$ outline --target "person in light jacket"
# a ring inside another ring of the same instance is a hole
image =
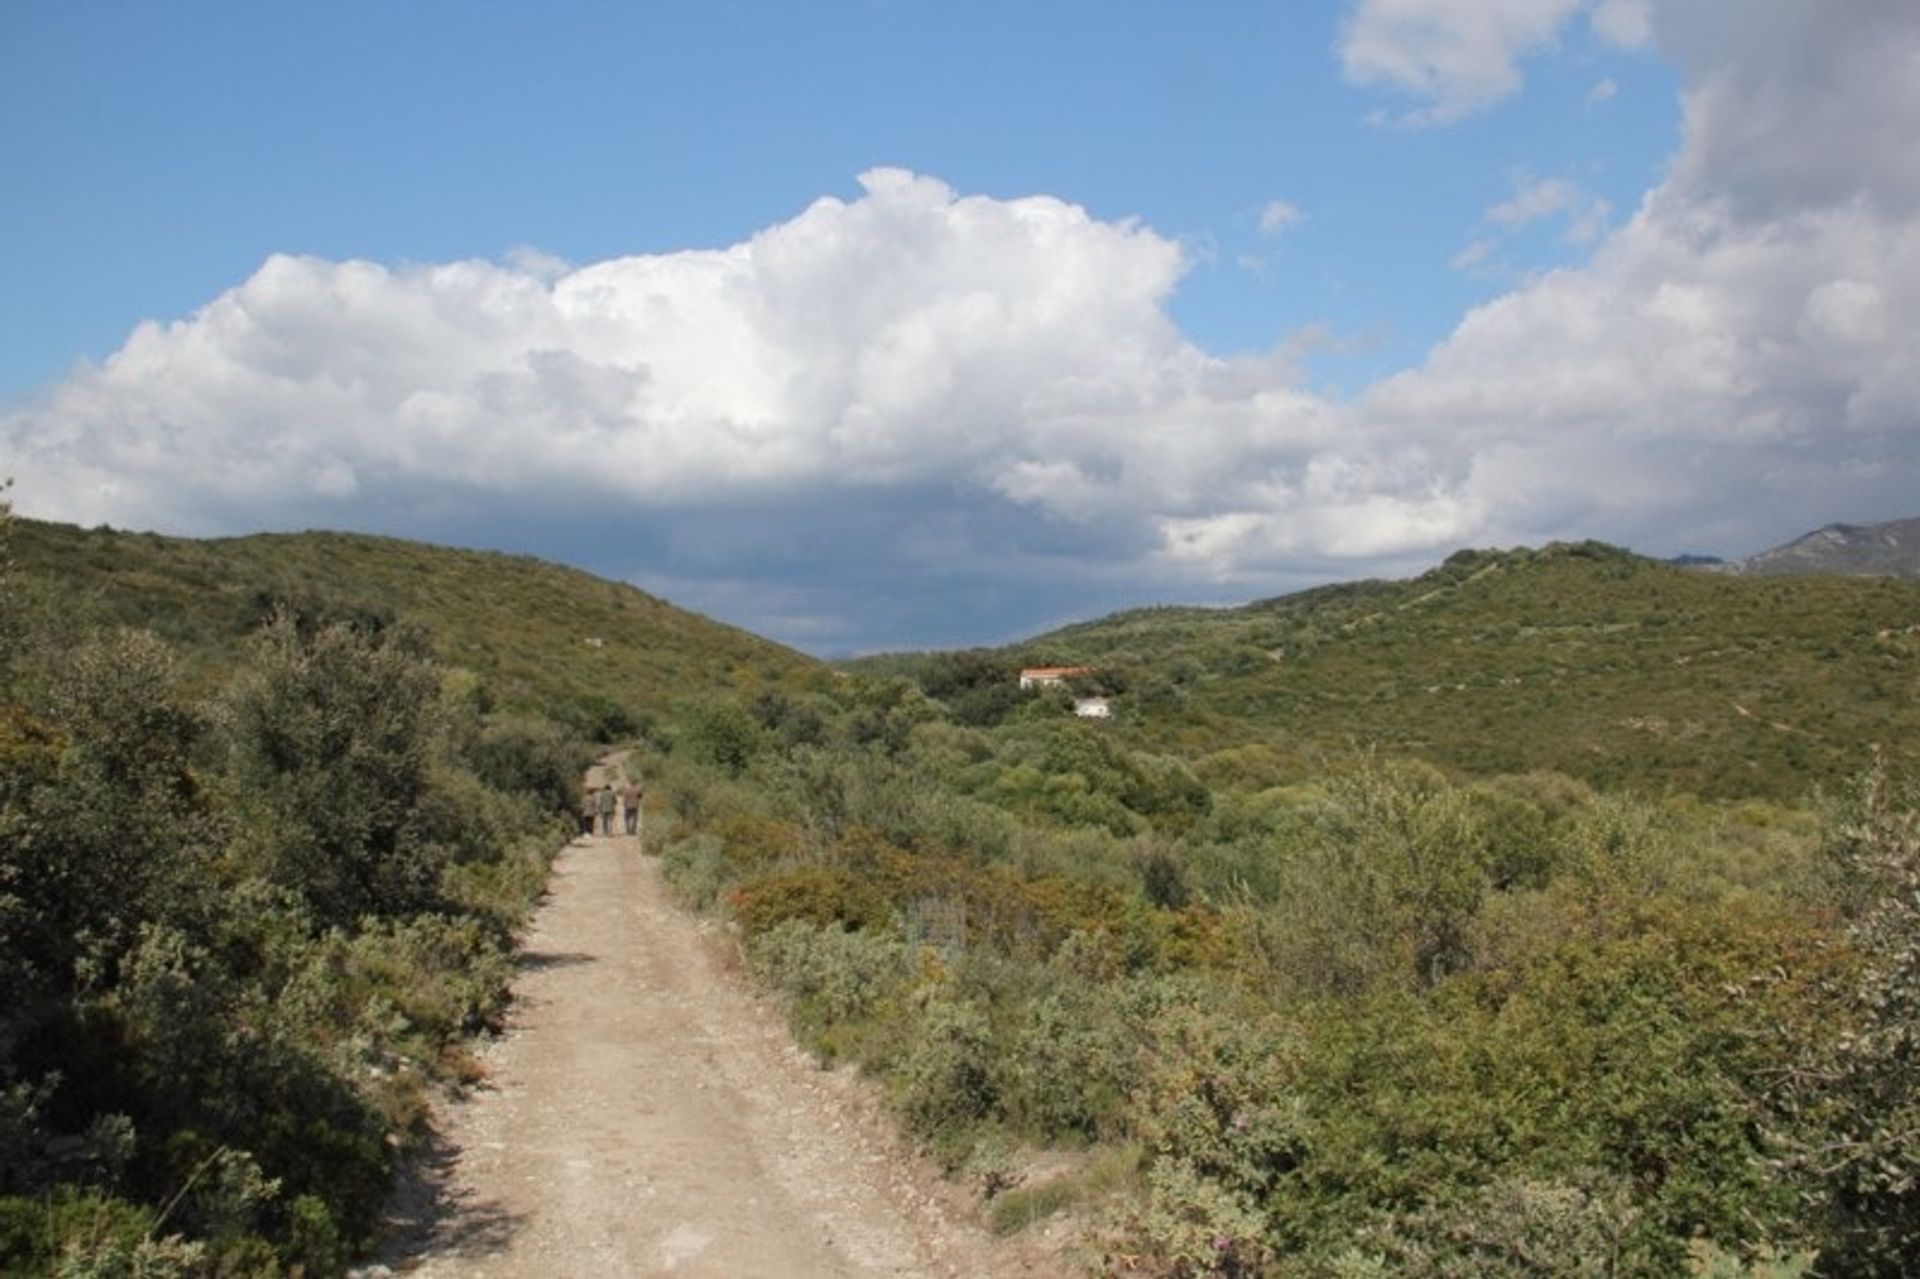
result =
[[[603,785],[596,794],[596,806],[601,822],[601,834],[609,836],[613,835],[613,825],[616,802],[614,791],[610,785]]]

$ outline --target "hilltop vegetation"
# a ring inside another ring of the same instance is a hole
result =
[[[438,661],[472,673],[487,707],[536,713],[601,737],[631,732],[637,714],[659,720],[714,694],[803,681],[816,665],[798,653],[667,604],[637,589],[533,558],[447,548],[368,535],[318,532],[197,540],[22,520],[15,521],[14,552],[21,601],[53,635],[116,626],[150,630],[178,650],[191,676],[212,683],[274,608],[379,626],[397,622],[413,626]]]
[[[1276,779],[1308,777],[1323,756],[1364,744],[1479,777],[1547,768],[1604,788],[1721,797],[1801,798],[1815,785],[1837,785],[1863,768],[1873,742],[1910,764],[1920,734],[1920,584],[1890,579],[1822,577],[1747,579],[1686,571],[1588,542],[1536,550],[1462,552],[1415,580],[1337,585],[1232,609],[1152,609],[1070,627],[977,659],[1003,681],[1021,664],[1094,665],[1116,691],[1117,727],[1131,740],[1193,759],[1254,746],[1272,753]],[[939,655],[870,665],[940,684],[954,659]]]

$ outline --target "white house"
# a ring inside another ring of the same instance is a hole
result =
[[[1074,712],[1077,717],[1087,718],[1106,719],[1111,717],[1111,710],[1108,697],[1090,697],[1076,698],[1074,702]]]

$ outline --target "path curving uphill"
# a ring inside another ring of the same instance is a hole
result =
[[[575,840],[556,861],[549,893],[526,940],[509,1029],[483,1053],[489,1083],[443,1115],[439,1143],[396,1199],[394,1236],[382,1259],[397,1271],[422,1276],[564,1279],[569,1276],[779,1277],[1005,1275],[1045,1273],[964,1219],[895,1137],[858,1079],[819,1069],[790,1039],[777,1011],[727,971],[723,938],[671,902],[655,861],[632,838],[596,837]]]

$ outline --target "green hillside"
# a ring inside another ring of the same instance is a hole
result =
[[[1192,757],[1257,741],[1296,761],[1355,745],[1371,745],[1477,775],[1550,769],[1606,786],[1724,796],[1792,796],[1859,771],[1873,742],[1911,759],[1920,731],[1920,584],[1889,579],[1810,577],[1756,579],[1688,572],[1593,542],[1534,550],[1464,551],[1412,581],[1342,584],[1230,609],[1169,608],[1134,611],[1052,632],[993,655],[1000,667],[1048,663],[1096,665],[1115,697],[1116,727],[1141,742]],[[934,659],[894,660],[894,668],[923,672]]]
[[[20,520],[15,522],[13,555],[24,586],[41,601],[48,624],[78,629],[105,623],[151,629],[183,651],[197,668],[209,673],[229,662],[242,640],[281,602],[315,615],[405,622],[421,628],[439,659],[475,673],[497,706],[590,720],[607,700],[631,713],[663,711],[717,694],[802,681],[815,663],[796,652],[680,609],[631,587],[525,556],[453,549],[382,537],[322,532],[195,540]]]
[[[423,1138],[430,1087],[473,1077],[460,1035],[499,1024],[512,939],[538,895],[586,754],[576,739],[621,713],[670,721],[629,762],[646,776],[662,873],[692,905],[728,918],[746,964],[785,1001],[802,1042],[875,1078],[903,1125],[951,1168],[982,1181],[995,1228],[1014,1231],[1064,1209],[1144,1274],[1184,1276],[1540,1275],[1594,1257],[1613,1275],[1906,1275],[1920,1240],[1920,1081],[1911,1051],[1920,1021],[1920,790],[1913,768],[1920,586],[1894,581],[1693,575],[1596,544],[1460,554],[1414,581],[1341,584],[1233,609],[1147,609],[1069,628],[1005,650],[870,658],[843,675],[625,588],[534,561],[323,533],[199,542],[20,523],[0,585],[0,985],[0,1243],[0,1273],[51,1273],[62,1255],[101,1261],[91,1273],[339,1275],[373,1246],[395,1151]],[[1077,719],[1066,690],[1020,691],[1023,664],[1090,666],[1075,692],[1110,694],[1112,720]],[[470,702],[423,642],[491,692]]]
[[[1066,629],[1011,649],[869,658],[820,693],[737,706],[722,750],[676,751],[655,776],[681,820],[664,837],[663,870],[691,901],[728,917],[810,1048],[880,1078],[903,1123],[955,1168],[986,1169],[992,1220],[1011,1231],[1059,1210],[1088,1214],[1132,1273],[1200,1279],[1592,1275],[1907,1276],[1920,1249],[1920,792],[1911,770],[1920,589],[1899,582],[1694,576],[1598,544],[1462,554],[1414,581],[1345,584],[1229,610],[1148,609]],[[1065,689],[1018,690],[1021,665],[1093,667]],[[1113,718],[1078,718],[1068,694],[1107,693]]]

